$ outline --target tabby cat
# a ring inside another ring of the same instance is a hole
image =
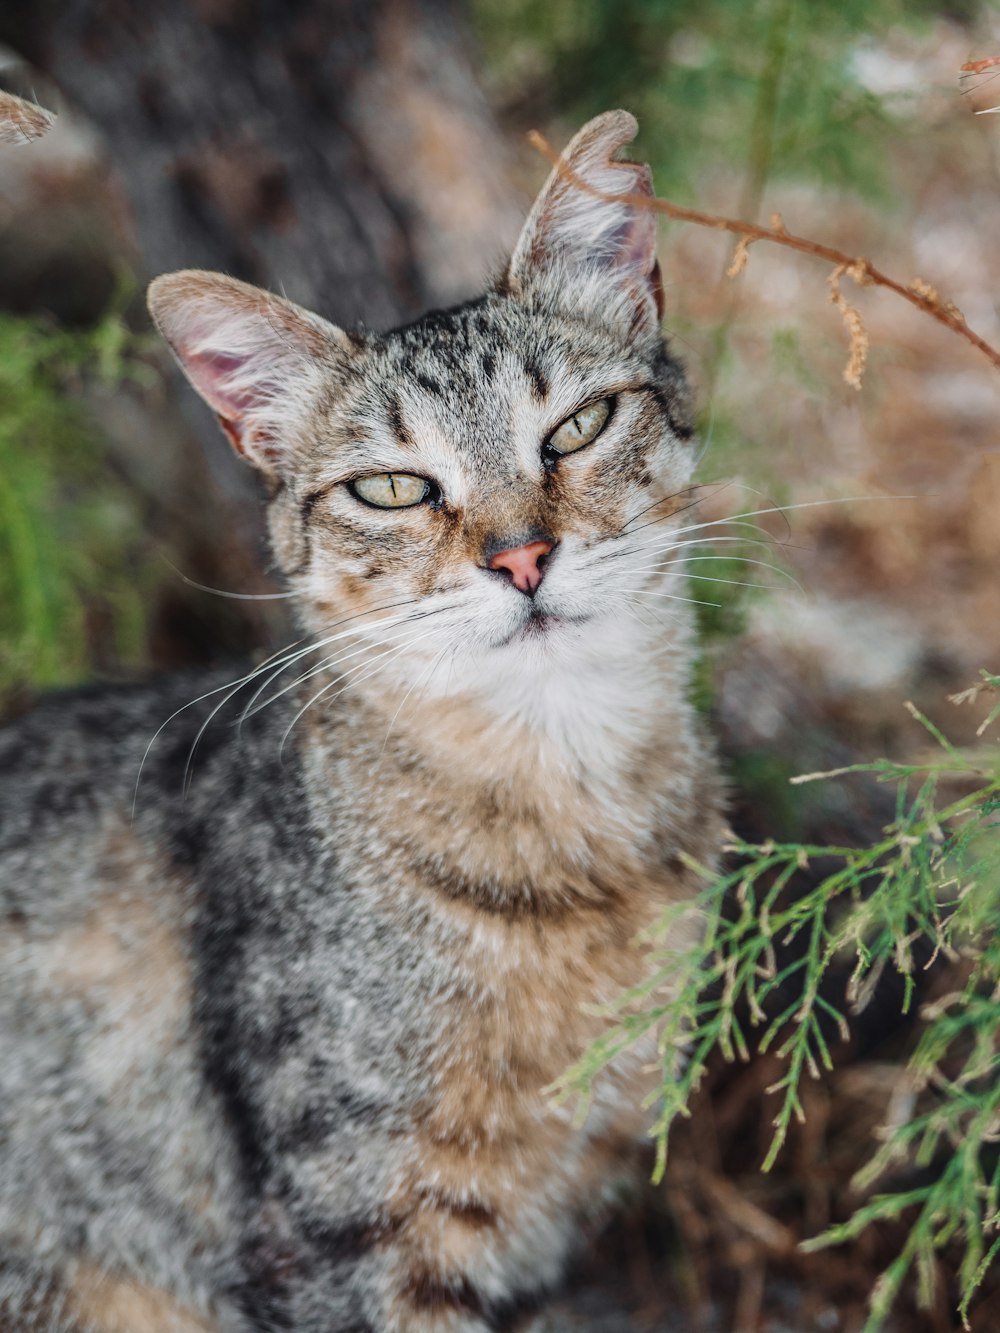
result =
[[[602,1028],[594,1009],[639,975],[638,931],[694,891],[683,853],[710,862],[721,832],[717,772],[688,701],[692,640],[681,568],[692,451],[685,380],[659,333],[661,295],[647,167],[614,160],[637,128],[629,113],[613,110],[582,128],[541,192],[504,275],[483,297],[383,335],[345,332],[288,302],[218,274],[181,271],[151,284],[154,321],[241,455],[268,479],[270,536],[307,638],[241,679],[178,677],[136,687],[95,687],[45,702],[0,738],[0,1325],[6,1333],[248,1333],[472,1333],[528,1327],[556,1283],[585,1217],[599,1211],[634,1164],[647,1053],[633,1053],[603,1079],[583,1125],[545,1092]]]

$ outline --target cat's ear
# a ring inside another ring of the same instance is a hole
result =
[[[630,331],[653,331],[663,313],[662,285],[656,255],[656,213],[635,200],[653,198],[651,171],[647,165],[615,160],[615,154],[635,137],[638,127],[634,116],[623,110],[613,110],[592,119],[571,140],[540,193],[521,233],[507,273],[507,285],[516,292],[541,284],[573,301],[573,295],[601,303],[601,314],[627,322]]]
[[[189,270],[160,276],[148,288],[148,306],[157,327],[173,351],[191,384],[214,412],[237,451],[254,465],[271,473],[279,470],[294,446],[297,431],[315,400],[323,378],[349,355],[350,341],[341,330],[290,302],[252,286],[217,273]]]

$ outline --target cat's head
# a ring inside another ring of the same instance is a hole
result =
[[[649,167],[614,160],[638,128],[631,114],[614,110],[591,121],[575,136],[535,202],[506,273],[484,297],[382,335],[347,333],[284,300],[221,275],[189,271],[158,278],[150,288],[150,308],[161,331],[238,451],[272,480],[271,530],[274,549],[312,633],[355,633],[408,663],[438,660],[502,670],[608,649],[676,604],[641,600],[656,587],[681,588],[677,574],[655,569],[649,541],[682,503],[692,464],[685,384],[659,333],[662,293],[655,251],[655,214],[640,203],[652,194]]]

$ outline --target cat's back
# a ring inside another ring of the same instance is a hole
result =
[[[46,1003],[58,994],[61,979],[78,978],[81,996],[89,996],[88,983],[116,978],[123,997],[144,986],[150,993],[183,985],[190,1000],[197,978],[174,982],[167,976],[196,968],[194,933],[199,920],[215,909],[224,887],[277,875],[283,848],[294,846],[300,835],[301,808],[295,747],[281,748],[285,709],[269,709],[259,718],[242,718],[241,677],[229,672],[176,674],[138,685],[95,686],[51,695],[0,731],[0,957],[0,997],[16,989],[26,967],[46,983]],[[296,826],[286,838],[283,824]]]
[[[146,786],[167,784],[184,747],[189,748],[200,718],[191,706],[192,702],[221,683],[213,674],[183,673],[142,684],[90,686],[46,695],[37,705],[0,728],[0,855],[24,851],[27,866],[33,855],[43,858],[52,853],[54,841],[89,841],[98,830],[94,824],[120,807],[130,816],[141,765]],[[149,745],[162,726],[162,745]],[[147,746],[149,763],[142,762]]]
[[[242,726],[240,714],[246,698],[238,687],[252,676],[228,671],[179,672],[139,684],[96,685],[50,694],[0,730],[0,906],[23,898],[39,879],[44,880],[47,914],[53,909],[52,893],[93,882],[91,855],[109,840],[166,844],[185,821],[198,821],[205,805],[218,804],[227,785],[239,796],[240,776],[261,750],[261,738],[278,727],[285,710],[271,710],[264,721]],[[54,884],[50,873],[58,864],[65,873]],[[291,766],[292,754],[282,751],[281,764]]]
[[[46,1255],[117,1253],[124,1273],[162,1272],[184,1303],[197,1310],[235,1262],[236,1215],[240,1207],[236,1160],[216,1099],[205,1081],[198,1032],[195,967],[190,940],[194,885],[170,843],[198,811],[197,792],[185,815],[184,775],[205,711],[184,706],[224,681],[188,674],[139,686],[97,687],[51,696],[0,732],[0,1143],[5,1163],[0,1182],[0,1311],[27,1310],[26,1301],[66,1301],[94,1313],[103,1298],[101,1282],[79,1274],[65,1278],[71,1290],[37,1293],[31,1273],[40,1262],[54,1281]],[[207,730],[201,760],[203,777],[222,761],[231,729]],[[157,729],[172,717],[145,757]]]

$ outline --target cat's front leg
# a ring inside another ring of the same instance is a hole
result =
[[[292,1240],[286,1222],[284,1238],[276,1245],[272,1236],[247,1265],[253,1287],[248,1304],[265,1327],[293,1328],[299,1333],[501,1333],[530,1333],[536,1326],[537,1300],[513,1293],[485,1237],[458,1237],[454,1225],[428,1211],[417,1218],[389,1221],[384,1214],[370,1219],[323,1223],[316,1210],[303,1217],[300,1202],[292,1229],[304,1234]]]

